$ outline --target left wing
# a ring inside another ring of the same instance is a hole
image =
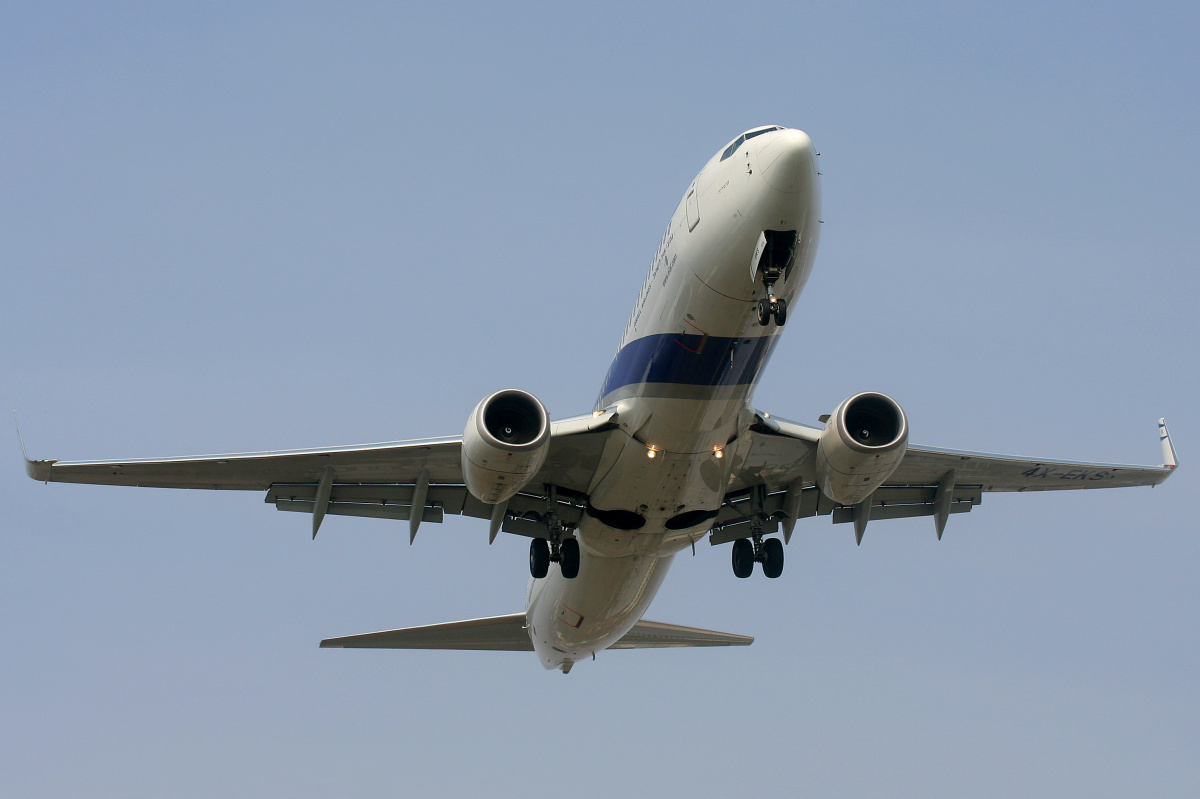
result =
[[[471,496],[462,483],[460,437],[328,448],[157,459],[98,461],[25,460],[28,476],[39,481],[174,488],[266,491],[266,501],[280,509],[324,515],[355,515],[412,520],[414,500],[422,501],[421,521],[441,522],[445,513],[492,518],[495,509]],[[576,417],[553,423],[546,462],[525,491],[509,500],[502,529],[527,535],[543,534],[539,516],[546,510],[543,483],[552,483],[560,489],[557,499],[562,522],[577,521],[583,507],[579,499],[587,488],[615,413]]]
[[[782,521],[787,537],[797,518],[830,514],[834,523],[854,522],[860,539],[866,520],[934,516],[939,537],[949,514],[970,511],[986,492],[1014,492],[1158,485],[1172,474],[1177,462],[1164,419],[1159,422],[1164,465],[1142,466],[1028,458],[926,447],[909,446],[897,470],[871,495],[869,507],[843,506],[828,499],[815,486],[815,449],[822,429],[761,415],[751,427],[749,446],[740,463],[735,464],[727,500],[716,520],[710,543],[719,544],[748,535],[751,516],[758,512],[767,518],[766,532],[774,532]]]

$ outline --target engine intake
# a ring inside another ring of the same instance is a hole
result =
[[[829,418],[818,442],[817,453],[817,484],[826,496],[841,504],[852,505],[864,500],[890,476],[900,464],[906,451],[908,435],[907,419],[899,404],[884,394],[864,391],[845,400]]]
[[[461,454],[462,472],[467,489],[475,497],[489,504],[497,504],[508,500],[530,481],[545,461],[550,439],[550,419],[545,407],[530,393],[516,389],[505,389],[492,394],[479,403],[469,418],[464,432]]]

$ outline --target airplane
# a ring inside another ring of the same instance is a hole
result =
[[[973,510],[983,493],[1157,485],[1171,475],[1177,462],[1164,419],[1158,422],[1163,466],[1128,466],[1013,457],[909,445],[909,423],[899,403],[883,393],[867,390],[847,398],[815,426],[789,421],[753,407],[753,391],[813,267],[822,220],[817,154],[810,136],[799,130],[771,124],[746,130],[714,154],[690,183],[666,227],[592,412],[555,422],[535,395],[512,387],[490,394],[475,407],[461,436],[344,447],[150,460],[79,462],[25,459],[28,476],[40,481],[179,488],[266,491],[265,500],[279,510],[310,513],[314,540],[327,514],[406,520],[411,544],[423,523],[441,523],[449,513],[489,520],[489,544],[502,532],[531,538],[525,612],[327,639],[321,647],[534,651],[544,667],[568,673],[574,664],[608,649],[749,645],[753,637],[643,620],[676,554],[706,537],[712,545],[732,543],[732,572],[747,579],[758,563],[767,579],[782,575],[785,548],[799,519],[820,516],[851,525],[860,546],[869,522],[930,515],[939,541],[951,515]]]

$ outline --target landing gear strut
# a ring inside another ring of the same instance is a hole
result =
[[[545,518],[549,531],[549,539],[537,538],[530,543],[530,573],[533,578],[540,579],[546,576],[551,562],[559,563],[563,578],[572,579],[578,575],[580,564],[580,550],[578,540],[568,534],[557,513],[557,490],[555,486],[547,484],[547,510]]]

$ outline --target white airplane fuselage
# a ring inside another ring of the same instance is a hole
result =
[[[676,553],[706,535],[728,485],[729,469],[740,438],[754,418],[748,401],[783,327],[760,323],[758,303],[767,290],[751,266],[764,231],[796,231],[794,255],[789,271],[774,285],[774,295],[792,305],[810,275],[819,237],[820,193],[815,151],[808,135],[795,129],[750,134],[730,155],[715,154],[694,180],[669,221],[597,402],[596,411],[617,408],[620,429],[611,433],[588,491],[589,507],[575,533],[581,544],[579,576],[566,580],[557,568],[529,583],[525,622],[535,650],[545,668],[568,670],[575,661],[589,658],[616,642],[638,622],[656,594]]]

